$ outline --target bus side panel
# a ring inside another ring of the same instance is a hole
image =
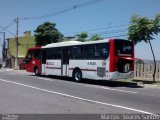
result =
[[[26,66],[26,71],[29,72],[33,72],[33,69],[31,65],[32,61],[31,61],[27,63]]]
[[[34,68],[37,67],[38,67],[40,72],[41,67],[41,61],[38,59],[32,58],[32,60],[28,63],[27,63],[26,67],[26,71],[29,72],[34,72]]]
[[[45,75],[57,75],[61,76],[62,69],[61,64],[61,60],[46,60],[46,64],[43,64],[42,68],[43,67],[42,69]]]
[[[42,75],[46,75],[46,69],[45,71],[46,65],[47,64],[42,64],[41,69],[41,71]]]
[[[38,68],[40,73],[41,74],[40,70],[41,72],[41,62],[40,58],[41,60],[40,53],[41,55],[40,50],[41,47],[32,47],[34,48],[29,48],[27,53],[26,58],[25,58],[27,63],[26,64],[26,71],[29,72],[34,72],[35,68]]]
[[[107,60],[70,60],[69,67],[69,76],[72,77],[73,71],[75,68],[79,68],[80,69],[82,73],[82,77],[84,78],[93,79],[100,80],[104,80],[109,79],[109,61]]]

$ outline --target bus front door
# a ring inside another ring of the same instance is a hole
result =
[[[69,70],[69,50],[67,49],[63,49],[62,52],[62,76],[68,76]]]

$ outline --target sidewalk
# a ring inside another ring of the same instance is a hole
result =
[[[147,87],[154,88],[160,88],[160,81],[156,81],[156,82],[151,81],[139,80],[132,80],[137,83],[138,83],[139,86]]]
[[[145,80],[147,81],[143,80],[137,80],[133,79],[130,79],[126,80],[122,80],[120,81],[125,82],[129,84],[133,83],[140,87],[147,87],[152,88],[156,88],[160,89],[160,81],[152,82],[154,81],[149,81]]]
[[[0,72],[6,71],[10,71],[14,69],[8,68],[0,68]]]

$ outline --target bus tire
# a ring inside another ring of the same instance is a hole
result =
[[[82,80],[82,74],[81,70],[77,69],[75,69],[73,73],[73,77],[74,81],[79,82],[83,81]]]
[[[36,76],[40,76],[40,73],[38,67],[35,67],[34,72]]]

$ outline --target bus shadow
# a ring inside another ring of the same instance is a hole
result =
[[[91,80],[87,80],[85,79],[83,83],[88,84],[97,85],[101,86],[114,87],[121,87],[136,88],[143,88],[143,87],[138,85],[137,83],[125,82],[120,81],[116,81],[102,80],[103,81],[95,80],[96,81]]]
[[[97,85],[101,86],[114,87],[121,87],[136,88],[143,88],[143,86],[139,86],[138,83],[134,82],[130,82],[116,81],[102,80],[95,80],[87,79],[83,79],[83,80],[80,84],[82,83],[83,84]],[[75,82],[72,78],[68,77],[56,76],[41,76],[39,77],[48,78],[60,80],[71,82]]]

